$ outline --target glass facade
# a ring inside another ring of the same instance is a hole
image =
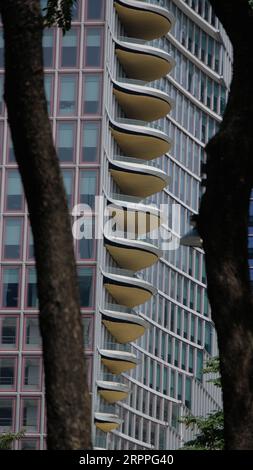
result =
[[[221,404],[220,397],[211,384],[205,383],[202,373],[203,363],[209,356],[217,353],[215,332],[211,321],[206,291],[206,276],[202,250],[178,245],[180,238],[190,229],[189,217],[197,212],[201,193],[201,163],[205,160],[204,145],[218,128],[226,102],[229,76],[231,69],[231,51],[227,49],[228,39],[207,1],[151,0],[147,2],[154,17],[149,33],[155,25],[158,32],[154,38],[147,37],[145,28],[128,31],[117,9],[117,1],[85,0],[78,2],[73,11],[73,27],[64,37],[57,27],[44,31],[43,44],[46,96],[51,124],[71,212],[75,204],[86,204],[92,208],[85,221],[94,238],[74,240],[79,280],[84,342],[92,402],[93,442],[95,447],[117,449],[172,449],[180,447],[191,435],[177,420],[186,413],[207,413]],[[14,446],[18,449],[45,449],[46,425],[43,373],[33,242],[28,213],[8,127],[6,110],[3,99],[3,36],[0,24],[0,182],[3,189],[0,196],[1,228],[0,373],[0,431],[26,429],[25,437]],[[159,252],[151,239],[152,253],[145,244],[145,261],[153,256],[146,269],[142,268],[143,261],[138,252],[141,243],[150,243],[148,230],[137,239],[134,249],[129,240],[127,253],[116,229],[113,238],[94,240],[95,195],[102,195],[104,207],[110,202],[123,201],[124,207],[134,207],[141,219],[143,203],[150,209],[163,203],[168,209],[168,220],[161,226],[165,234],[173,234],[178,248]],[[156,63],[149,62],[149,69],[157,70],[159,79],[148,78],[141,52],[151,44],[155,47]],[[116,392],[126,390],[124,400],[108,400],[108,382],[114,382]],[[163,12],[170,23],[175,16],[175,25],[160,32],[159,16]],[[179,204],[180,229],[174,229],[172,216],[174,204]],[[131,359],[136,367],[121,372],[119,365]],[[156,126],[151,125],[147,114],[155,108],[157,113]],[[100,417],[112,426],[112,432],[105,433],[100,422]],[[169,67],[162,70],[159,60],[161,53]],[[148,157],[157,147],[162,141],[160,155]],[[135,0],[134,13],[141,9],[142,2]],[[164,182],[163,187],[157,189],[157,174]],[[137,49],[139,60],[130,62]],[[161,110],[155,96],[165,104]],[[129,43],[132,52],[125,61]],[[125,38],[119,49],[117,42]],[[122,322],[131,326],[122,329]],[[153,100],[146,103],[146,96]],[[47,1],[41,1],[42,9]],[[174,142],[171,147],[168,138]]]

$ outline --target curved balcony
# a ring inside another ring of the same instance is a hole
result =
[[[162,255],[162,251],[154,243],[154,241],[148,241],[140,239],[135,239],[134,237],[126,238],[122,232],[114,232],[104,234],[104,243],[111,256],[120,268],[131,270],[135,272],[146,268],[157,262]]]
[[[103,282],[106,289],[118,304],[131,308],[135,307],[148,301],[151,297],[157,293],[157,289],[148,282],[134,276],[132,272],[118,269],[112,269],[105,272],[102,271],[104,279]]]
[[[165,77],[172,69],[175,65],[175,62],[171,55],[158,47],[154,47],[153,43],[149,44],[137,39],[129,38],[119,38],[121,39],[114,38],[115,44],[115,52],[119,61],[128,77],[149,82]]]
[[[168,186],[170,179],[166,173],[160,169],[147,164],[143,164],[141,160],[119,156],[112,160],[109,157],[109,170],[114,180],[117,184],[123,194],[144,198],[161,191]]]
[[[107,210],[113,221],[116,225],[117,231],[121,232],[134,233],[140,235],[148,233],[155,230],[158,230],[162,222],[162,218],[160,210],[155,205],[140,203],[140,199],[129,196],[116,194],[112,194],[111,196],[107,196],[108,203]]]
[[[137,359],[135,355],[131,353],[123,351],[112,350],[108,350],[102,349],[104,350],[99,350],[101,357],[101,361],[112,374],[118,375],[136,367],[138,363]]]
[[[152,126],[143,121],[138,121],[123,119],[119,119],[116,121],[110,118],[110,128],[113,136],[119,146],[124,154],[133,157],[145,160],[151,160],[161,156],[170,150],[172,143],[171,139],[157,126]]]
[[[126,399],[130,391],[130,389],[125,385],[121,383],[116,382],[102,381],[97,381],[97,384],[98,392],[102,398],[106,401],[111,404],[113,404],[119,401]]]
[[[120,426],[122,422],[117,415],[112,414],[108,413],[95,413],[95,424],[97,428],[104,432],[110,432],[115,429],[116,429]]]
[[[101,309],[102,321],[106,328],[117,341],[117,342],[121,344],[125,344],[134,341],[138,338],[143,335],[148,327],[148,323],[143,319],[135,314],[130,314],[119,312],[116,310],[107,310]]]
[[[129,36],[130,36],[147,40],[158,38],[165,35],[169,32],[175,21],[173,15],[169,13],[167,9],[155,4],[155,2],[145,2],[145,0],[140,1],[132,0],[114,0],[115,8],[118,14],[120,20]]]
[[[128,118],[152,122],[164,117],[169,114],[173,106],[173,102],[165,92],[155,88],[143,86],[136,84],[112,80],[113,82],[113,92],[116,97],[118,102]]]

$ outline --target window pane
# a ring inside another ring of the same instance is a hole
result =
[[[46,28],[43,33],[43,55],[44,67],[52,67],[53,65],[53,53],[54,35],[54,31],[51,29],[47,30]]]
[[[101,82],[101,78],[100,74],[88,74],[85,76],[84,83],[84,114],[96,114],[100,113],[100,100]]]
[[[22,223],[22,219],[14,218],[6,218],[4,221],[4,259],[19,259],[21,255],[21,235]]]
[[[37,450],[38,448],[38,440],[36,439],[22,439],[20,442],[20,450]]]
[[[3,296],[2,303],[3,307],[12,307],[14,308],[18,306],[19,300],[19,268],[4,268],[3,271]]]
[[[87,19],[93,20],[96,19],[101,19],[103,18],[104,6],[104,0],[87,0],[88,5],[87,6]]]
[[[8,143],[8,162],[11,163],[16,163],[16,161],[13,145],[12,139],[10,134],[10,130],[9,132]]]
[[[4,84],[4,79],[3,74],[0,74],[0,114],[3,114],[4,108],[3,92]]]
[[[83,327],[83,331],[84,347],[87,349],[91,349],[93,344],[93,319],[91,318],[83,317],[82,320]]]
[[[13,416],[14,415],[13,408],[13,403],[14,403],[13,399],[5,398],[0,398],[0,431],[4,431],[5,432],[13,427]]]
[[[94,121],[95,122],[90,121],[86,121],[83,125],[82,142],[82,162],[93,162],[98,160],[99,156],[99,151],[100,129],[100,122]]]
[[[61,162],[72,162],[74,158],[74,141],[75,127],[75,123],[66,122],[62,122],[57,124],[57,149],[59,158]]]
[[[67,197],[68,207],[70,208],[72,204],[73,186],[73,171],[71,170],[62,170],[64,185]]]
[[[23,415],[22,426],[26,428],[24,429],[28,432],[36,432],[38,427],[38,420],[39,404],[38,400],[34,399],[24,399],[23,402]]]
[[[80,203],[86,204],[89,205],[93,210],[95,206],[95,197],[97,190],[97,171],[89,170],[91,171],[83,170],[85,171],[81,171],[80,178]]]
[[[94,222],[91,217],[86,217],[83,228],[83,238],[81,238],[78,242],[78,255],[79,259],[94,259],[95,242],[94,238],[95,234]]]
[[[14,390],[15,388],[15,376],[16,362],[15,358],[0,358],[0,390]]]
[[[4,68],[4,44],[3,31],[4,30],[0,29],[0,68]]]
[[[61,75],[60,78],[60,94],[59,111],[61,115],[67,115],[74,114],[76,110],[76,76],[70,75]]]
[[[85,59],[85,65],[88,66],[93,67],[97,67],[101,66],[102,52],[101,44],[102,42],[102,28],[87,28],[86,38]]]
[[[2,317],[0,320],[0,329],[1,333],[0,338],[0,345],[1,349],[8,350],[16,349],[17,324],[17,318],[15,317]]]
[[[32,308],[38,308],[37,286],[37,281],[36,270],[33,266],[32,268],[28,268],[27,290],[27,307]]]
[[[24,359],[24,371],[23,384],[23,388],[27,390],[40,390],[41,386],[41,359],[39,358],[33,358],[27,357],[25,358]]]
[[[48,110],[49,115],[51,115],[51,111],[53,107],[53,103],[51,101],[52,95],[53,77],[52,75],[46,74],[44,76],[44,85],[46,97]]]
[[[86,267],[82,268],[78,268],[78,277],[80,293],[81,307],[90,307],[92,306],[94,301],[93,297],[94,285],[94,269],[89,267]]]
[[[70,29],[72,30],[66,32],[66,33],[62,38],[61,60],[61,66],[64,67],[75,67],[77,64],[77,49],[78,31],[74,29]]]
[[[25,343],[26,349],[36,349],[40,347],[41,345],[41,338],[39,328],[39,318],[37,317],[28,317],[26,318],[25,331]]]
[[[22,185],[20,176],[18,171],[14,170],[7,172],[7,184],[6,205],[6,209],[9,210],[13,211],[17,211],[21,210],[23,206]]]

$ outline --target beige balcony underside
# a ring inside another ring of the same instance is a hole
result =
[[[160,156],[168,152],[170,148],[169,142],[161,138],[146,134],[139,133],[136,129],[136,133],[132,133],[122,130],[118,130],[111,128],[112,135],[125,155],[145,160],[151,160]]]
[[[118,375],[131,369],[136,367],[136,363],[130,362],[132,361],[112,359],[108,358],[104,358],[102,357],[101,361],[107,368],[112,374]]]
[[[139,10],[132,8],[127,7],[116,3],[115,6],[121,22],[123,25],[129,36],[143,39],[147,40],[151,40],[162,36],[168,33],[171,27],[171,23],[168,19],[161,15],[154,12],[143,10]]]
[[[120,188],[122,193],[128,195],[140,197],[144,198],[161,191],[167,186],[167,182],[160,178],[156,176],[148,174],[143,174],[131,172],[117,170],[112,168],[110,171],[112,176],[114,180]]]
[[[138,324],[132,323],[112,321],[106,320],[104,318],[103,323],[111,334],[119,343],[123,344],[134,341],[145,333],[145,327]]]
[[[134,93],[125,92],[121,90],[114,89],[114,94],[116,97],[118,102],[124,111],[127,117],[132,119],[148,121],[149,122],[157,120],[166,116],[171,111],[171,107],[169,102],[157,97],[153,97],[149,95]]]
[[[154,264],[158,260],[158,256],[154,253],[142,250],[141,249],[122,246],[117,246],[109,244],[104,244],[109,252],[118,265],[122,268],[134,271],[138,271],[148,267]],[[129,241],[129,245],[131,245],[131,241]]]
[[[118,304],[126,306],[132,308],[144,303],[149,300],[152,296],[152,292],[147,289],[139,288],[135,286],[127,286],[119,284],[114,284],[107,280],[104,285],[107,290],[110,294],[116,301]]]
[[[128,392],[112,390],[100,389],[99,392],[100,396],[106,401],[111,404],[115,403],[122,400],[126,399],[128,395]]]
[[[163,58],[150,53],[144,53],[132,51],[123,50],[116,47],[115,51],[119,61],[124,69],[128,77],[134,79],[141,80],[149,82],[156,80],[165,76],[169,74],[174,64],[168,61]]]

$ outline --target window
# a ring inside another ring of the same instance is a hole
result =
[[[9,268],[5,267],[4,269],[3,267],[3,277],[2,306],[6,308],[17,308],[19,303],[19,275],[20,271],[19,268]]]
[[[75,123],[71,122],[57,122],[57,149],[59,158],[61,162],[72,162],[74,159],[74,153],[75,131]]]
[[[180,374],[178,374],[178,382],[177,397],[178,400],[182,400],[182,375]]]
[[[30,308],[38,308],[37,286],[37,279],[35,266],[30,268],[28,268],[27,277],[27,307]]]
[[[71,207],[72,203],[73,187],[73,171],[71,170],[62,170],[62,173],[64,185],[67,197],[68,207]]]
[[[203,355],[202,351],[197,350],[197,363],[196,376],[197,380],[202,381],[203,371]]]
[[[80,9],[80,0],[76,0],[73,5],[72,8],[72,21],[75,21],[79,19]]]
[[[84,267],[80,268],[79,266],[78,271],[78,276],[80,295],[81,307],[92,307],[94,302],[94,276],[95,272],[94,268],[90,267]]]
[[[191,409],[191,379],[188,377],[186,377],[185,388],[185,404],[187,408]]]
[[[97,171],[95,170],[85,170],[80,172],[80,203],[89,205],[93,210],[95,206],[95,196],[97,192]]]
[[[4,259],[19,259],[21,255],[21,237],[22,223],[22,219],[18,218],[5,218],[4,221]]]
[[[8,139],[8,163],[16,163],[16,161],[13,145],[12,139],[10,134],[10,130],[9,132]]]
[[[100,114],[101,110],[101,74],[86,74],[84,80],[84,114]]]
[[[7,178],[6,205],[6,210],[11,211],[21,211],[23,208],[23,195],[21,179],[18,171],[16,170],[9,170],[7,173]]]
[[[210,323],[209,322],[205,322],[205,347],[206,351],[210,354],[212,354],[212,327]]]
[[[29,225],[28,234],[28,259],[30,260],[34,258],[34,243],[32,231],[31,227]]]
[[[94,259],[95,255],[95,239],[94,241],[95,231],[94,222],[92,218],[93,217],[85,217],[84,223],[85,227],[83,227],[83,238],[81,238],[78,242],[78,255],[79,259]],[[84,237],[86,236],[87,238]]]
[[[43,59],[44,67],[49,68],[49,67],[53,67],[53,55],[54,35],[54,31],[51,29],[45,29],[43,33]]]
[[[103,29],[100,27],[96,28],[87,28],[86,31],[86,37],[85,60],[85,66],[88,67],[101,67],[102,57],[102,49],[101,45],[102,41],[102,35]]]
[[[64,67],[76,67],[77,63],[77,56],[78,46],[77,48],[78,40],[78,30],[72,28],[71,30],[66,32],[66,33],[62,38],[61,60],[61,66]]]
[[[0,163],[2,163],[3,155],[3,122],[0,122]]]
[[[17,347],[17,319],[16,317],[2,316],[0,319],[0,348],[3,350],[15,350]]]
[[[15,382],[16,382],[15,378],[16,362],[16,358],[0,358],[0,389],[1,391],[6,390],[15,390],[16,386]]]
[[[37,439],[22,439],[20,442],[20,450],[37,450],[39,448],[38,441]]]
[[[0,29],[0,68],[3,69],[4,67],[4,44],[3,31],[4,30]]]
[[[25,322],[25,349],[39,349],[41,345],[41,338],[39,328],[39,320],[38,316],[34,317],[26,317]]]
[[[5,432],[11,429],[12,429],[13,425],[14,409],[14,400],[10,398],[0,398],[0,432]]]
[[[82,154],[81,156],[82,162],[94,162],[99,159],[100,127],[100,122],[96,121],[86,121],[83,123],[82,138]]]
[[[61,75],[60,78],[59,91],[60,89],[59,111],[60,115],[71,115],[75,114],[76,110],[76,95],[77,81],[77,77],[74,75]]]
[[[104,10],[104,4],[105,0],[87,0],[87,19],[92,20],[96,20],[101,19],[103,18]]]
[[[36,399],[31,398],[27,398],[22,400],[22,422],[21,427],[25,428],[26,432],[37,432],[38,430],[39,418],[39,401]]]
[[[52,114],[53,104],[51,100],[53,95],[52,93],[53,85],[53,76],[48,74],[45,74],[44,77],[44,85],[47,103],[47,106],[49,115],[51,115]]]
[[[4,111],[4,101],[3,96],[4,82],[4,78],[3,74],[0,74],[0,115],[2,115]]]
[[[37,357],[27,357],[23,358],[23,368],[24,366],[23,373],[23,389],[26,390],[30,390],[37,391],[41,389],[41,358]]]
[[[83,317],[82,320],[83,327],[83,331],[84,345],[85,349],[92,349],[93,341],[93,318],[89,317]]]

